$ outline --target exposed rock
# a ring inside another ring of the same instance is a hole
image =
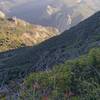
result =
[[[1,11],[0,12],[0,18],[4,19],[5,18],[5,14]]]
[[[49,5],[47,7],[47,12],[50,16],[58,12],[59,10],[60,12],[60,9],[55,7],[53,7]]]

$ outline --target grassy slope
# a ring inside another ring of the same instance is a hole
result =
[[[10,49],[14,49],[20,47],[25,46],[25,45],[21,39],[21,35],[24,31],[25,33],[27,29],[28,31],[28,27],[26,30],[26,27],[20,26],[13,25],[15,24],[5,19],[0,19],[0,53],[2,51],[6,51]]]
[[[43,41],[47,39],[56,35],[57,35],[57,32],[55,28],[48,27],[44,27],[37,25],[32,25],[22,20],[18,19],[17,20],[16,22],[10,20],[10,21],[5,18],[6,19],[0,19],[0,52],[9,51],[7,50],[15,49],[20,47],[29,46],[35,45],[42,42]],[[17,25],[16,23],[17,21]]]

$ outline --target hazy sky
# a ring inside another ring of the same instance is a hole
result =
[[[100,10],[100,0],[59,0],[65,3],[66,4],[68,5],[66,6],[73,6],[81,2],[86,2],[88,6],[89,6],[97,11]]]
[[[59,1],[63,2],[68,5],[71,6],[76,5],[76,4],[84,1],[88,3],[87,4],[91,6],[96,9],[99,9],[100,11],[100,0],[0,0],[0,2],[3,1],[3,2],[8,1],[13,1],[20,2],[24,2],[22,3],[33,1],[34,3],[34,1],[38,3],[39,3],[43,2],[41,3],[45,2],[52,1],[50,2],[54,1],[58,2]],[[15,5],[15,4],[14,3],[14,5]]]

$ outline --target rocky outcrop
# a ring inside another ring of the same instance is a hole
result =
[[[0,12],[0,18],[4,19],[5,18],[5,14],[1,11]]]

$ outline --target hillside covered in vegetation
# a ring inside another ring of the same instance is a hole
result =
[[[88,55],[80,56],[80,57],[73,60],[69,60],[67,61],[63,64],[57,65],[51,70],[44,72],[34,72],[32,73],[24,79],[24,80],[20,85],[15,82],[11,81],[9,87],[12,88],[13,92],[11,95],[8,91],[8,93],[2,93],[5,99],[7,95],[9,97],[13,100],[15,100],[14,98],[15,96],[17,100],[99,100],[100,98],[100,48],[96,48],[89,51]],[[14,95],[14,93],[17,93],[17,96]]]
[[[88,55],[82,56],[77,59],[67,61],[63,64],[57,65],[52,71],[44,72],[34,73],[30,75],[30,76],[26,78],[25,82],[28,90],[30,89],[30,91],[24,91],[25,94],[26,92],[26,99],[28,95],[29,96],[34,98],[38,98],[38,100],[42,100],[39,98],[44,97],[49,98],[46,100],[99,100],[100,98],[100,48],[96,48],[91,50],[90,51]],[[29,95],[27,94],[28,92],[29,94]],[[31,93],[32,91],[32,95]]]

